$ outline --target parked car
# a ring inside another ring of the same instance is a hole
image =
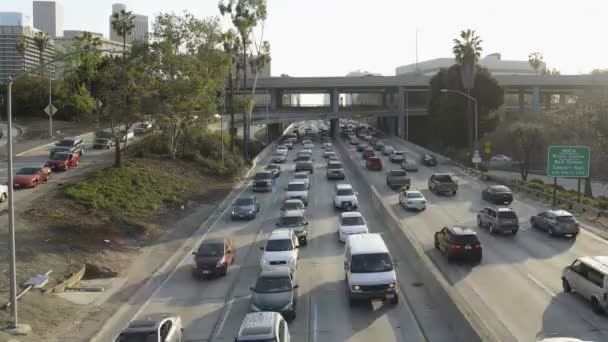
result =
[[[285,199],[280,209],[282,212],[286,211],[295,210],[299,210],[304,212],[306,211],[306,207],[302,200],[298,199]]]
[[[424,196],[420,191],[412,190],[407,190],[405,191],[401,191],[399,195],[399,204],[405,209],[413,209],[421,211],[426,209],[427,204],[426,200]]]
[[[259,274],[254,287],[249,288],[252,292],[251,301],[251,312],[272,311],[278,312],[287,319],[294,319],[296,316],[296,309],[298,294],[298,287],[296,279],[296,272],[292,272],[288,267],[279,267],[263,271]],[[278,341],[273,338],[271,339],[263,339],[263,341]],[[272,330],[268,329],[266,331],[270,332]],[[281,332],[279,335],[284,336]]]
[[[381,171],[383,168],[382,161],[379,157],[375,156],[374,156],[366,159],[366,168],[371,171]]]
[[[148,122],[144,122],[146,123],[141,123],[134,126],[133,131],[135,135],[140,135],[144,134],[148,132],[152,129],[152,124]]]
[[[359,143],[357,146],[356,151],[358,152],[362,152],[366,149],[367,149],[369,145],[366,143]]]
[[[355,234],[361,234],[368,233],[368,228],[366,224],[365,220],[363,216],[360,212],[352,211],[341,213],[338,219],[338,226],[337,233],[339,242],[345,242],[348,236]]]
[[[256,219],[257,214],[260,210],[260,204],[255,196],[245,195],[235,200],[231,214],[232,219],[241,219],[245,218],[250,219]]]
[[[475,231],[471,229],[451,226],[447,227],[447,226],[434,234],[434,247],[445,254],[449,262],[456,259],[462,259],[471,260],[477,263],[481,262],[482,256],[482,246]]]
[[[421,161],[422,165],[429,166],[435,166],[439,163],[438,162],[435,156],[430,154],[423,154]]]
[[[175,342],[179,342],[183,341],[183,330],[181,318],[178,315],[170,313],[157,313],[155,314],[147,315],[141,319],[134,320],[130,322],[126,329],[122,331],[114,342],[152,341]]]
[[[297,268],[297,261],[299,257],[299,244],[298,239],[293,230],[287,229],[274,229],[271,233],[264,246],[259,248],[264,251],[263,252],[260,262],[260,269],[262,270],[288,266],[294,272]]]
[[[400,189],[404,187],[409,190],[411,182],[410,178],[407,175],[407,171],[400,169],[394,169],[396,170],[391,170],[387,172],[386,179],[386,183],[389,188],[394,189]]]
[[[562,284],[564,292],[568,293],[574,292],[590,302],[593,310],[596,314],[604,314],[608,313],[608,256],[584,256],[578,258],[570,265],[564,268],[562,274]]]
[[[418,171],[418,166],[414,160],[405,159],[401,164],[401,168],[405,170],[406,171],[410,172],[414,171]]]
[[[278,227],[286,229],[291,229],[295,234],[298,240],[300,246],[307,246],[307,227],[309,223],[306,218],[304,211],[300,210],[287,211],[282,211],[280,218],[276,225]]]
[[[335,189],[334,206],[336,209],[340,209],[350,211],[355,210],[358,206],[358,201],[357,194],[354,190],[350,184],[336,184]]]
[[[293,180],[296,181],[301,181],[305,183],[307,189],[310,189],[310,177],[308,173],[304,172],[298,172],[294,174]]]
[[[337,179],[344,180],[345,178],[345,173],[344,168],[341,162],[337,161],[329,161],[327,165],[327,169],[326,174],[327,179]]]
[[[519,229],[519,224],[517,215],[511,208],[496,208],[486,207],[477,214],[477,225],[481,228],[487,228],[491,234],[498,233],[509,233],[513,235],[516,235]]]
[[[210,239],[203,241],[196,251],[192,252],[194,261],[193,266],[192,273],[195,278],[199,278],[209,276],[225,276],[227,273],[229,265],[233,263],[234,261],[236,249],[233,240],[225,236],[224,238]]]
[[[285,189],[286,192],[285,197],[287,199],[300,199],[307,207],[309,195],[307,186],[304,181],[294,181],[289,182]]]
[[[80,155],[76,153],[71,153],[57,152],[51,155],[49,160],[43,166],[49,168],[54,171],[60,170],[65,171],[72,167],[78,166],[80,157]]]
[[[390,155],[389,159],[391,163],[400,164],[405,160],[405,152],[401,151],[395,151]]]
[[[263,191],[272,192],[276,181],[274,175],[269,171],[261,171],[257,172],[253,178],[253,191]]]
[[[505,204],[507,205],[513,202],[513,195],[511,189],[503,185],[492,185],[485,188],[482,192],[482,199],[495,204]]]
[[[62,152],[77,153],[82,155],[84,150],[84,143],[81,138],[71,137],[67,137],[56,143],[54,147],[50,151],[51,155],[58,152]]]
[[[563,210],[547,210],[531,217],[530,222],[532,227],[546,231],[550,236],[564,236],[569,235],[574,239],[576,238],[580,231],[579,223],[573,215],[567,211]]]
[[[13,180],[13,188],[27,188],[36,187],[40,184],[47,181],[49,178],[51,173],[51,169],[46,167],[25,167],[27,168],[22,168],[16,171]]]
[[[301,160],[296,162],[295,169],[295,173],[305,171],[309,172],[309,174],[313,174],[314,172],[314,166],[311,159],[307,159],[309,160]]]
[[[362,157],[363,159],[367,159],[367,158],[375,156],[375,154],[374,150],[370,147],[367,147],[362,153]]]
[[[110,149],[115,144],[113,139],[109,138],[95,138],[93,142],[93,148],[96,149]]]
[[[438,194],[442,194],[449,193],[453,195],[456,195],[458,187],[457,183],[453,179],[450,174],[440,173],[442,174],[433,174],[430,178],[428,182],[428,187],[431,192]]]
[[[276,178],[280,176],[281,174],[281,169],[280,165],[276,164],[267,164],[264,170],[271,172],[271,173],[273,176],[273,178]]]

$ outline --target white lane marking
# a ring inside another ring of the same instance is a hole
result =
[[[217,337],[221,334],[224,327],[226,321],[229,315],[230,311],[231,308],[234,301],[234,299],[231,299],[227,304],[227,309],[226,307],[225,313],[221,321],[217,331],[216,336]]]
[[[312,326],[313,333],[312,338],[312,342],[316,342],[317,332],[318,331],[317,326],[317,307],[315,303],[313,301],[313,311],[312,322],[313,328]]]
[[[556,295],[555,293],[546,286],[544,285],[538,280],[531,275],[527,273],[527,277],[531,280],[538,286],[542,289],[551,297],[555,297]]]

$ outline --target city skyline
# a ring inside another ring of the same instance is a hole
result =
[[[385,75],[394,75],[397,66],[415,63],[417,54],[419,61],[451,57],[452,39],[457,37],[461,29],[473,28],[483,38],[483,56],[500,52],[505,60],[526,60],[530,52],[539,51],[543,54],[548,67],[558,69],[564,74],[588,73],[595,68],[608,68],[608,48],[600,44],[601,16],[608,8],[608,3],[581,0],[575,8],[548,7],[549,1],[530,2],[516,0],[500,8],[499,14],[488,15],[487,2],[473,0],[465,12],[460,5],[447,1],[428,1],[423,3],[407,4],[394,0],[381,0],[374,2],[337,0],[333,1],[311,0],[304,3],[293,0],[269,0],[265,38],[271,42],[273,76],[288,74],[294,76],[331,76],[344,75],[354,70],[364,70]],[[117,1],[97,0],[85,3],[77,0],[63,0],[66,30],[88,30],[109,36],[107,20],[113,3],[124,3],[131,12],[149,16],[151,30],[154,16],[162,12],[180,13],[185,9],[199,17],[219,16],[216,1],[175,0],[170,2],[137,0]],[[19,0],[13,3],[0,5],[0,11],[17,11],[32,16],[32,0]],[[416,49],[416,31],[418,31],[418,49]]]

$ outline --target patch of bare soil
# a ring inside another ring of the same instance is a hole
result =
[[[233,187],[233,181],[202,175],[195,164],[155,159],[147,161],[150,166],[174,170],[181,177],[189,177],[196,185],[189,189],[183,206],[165,207],[152,214],[123,216],[119,213],[93,212],[63,195],[65,187],[50,190],[47,195],[36,199],[25,207],[19,208],[16,217],[17,283],[21,284],[31,277],[52,270],[50,282],[45,288],[49,289],[87,263],[93,264],[108,271],[118,272],[118,276],[127,276],[121,272],[126,270],[143,245],[152,244],[163,234],[176,227],[174,223],[190,213],[201,204],[218,204]],[[18,303],[20,321],[32,326],[32,336],[18,337],[18,341],[37,341],[46,340],[55,336],[52,331],[63,331],[72,324],[98,308],[75,304],[49,293],[45,294],[40,290],[33,289],[20,299]],[[7,228],[4,222],[0,224],[0,249],[6,252],[0,262],[0,305],[6,304],[9,297],[7,241]],[[10,310],[0,310],[0,328],[7,328],[10,318]],[[4,335],[0,334],[0,342]]]

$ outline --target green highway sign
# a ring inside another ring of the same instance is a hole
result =
[[[552,177],[589,177],[590,147],[580,146],[550,146],[548,150],[547,176]]]

